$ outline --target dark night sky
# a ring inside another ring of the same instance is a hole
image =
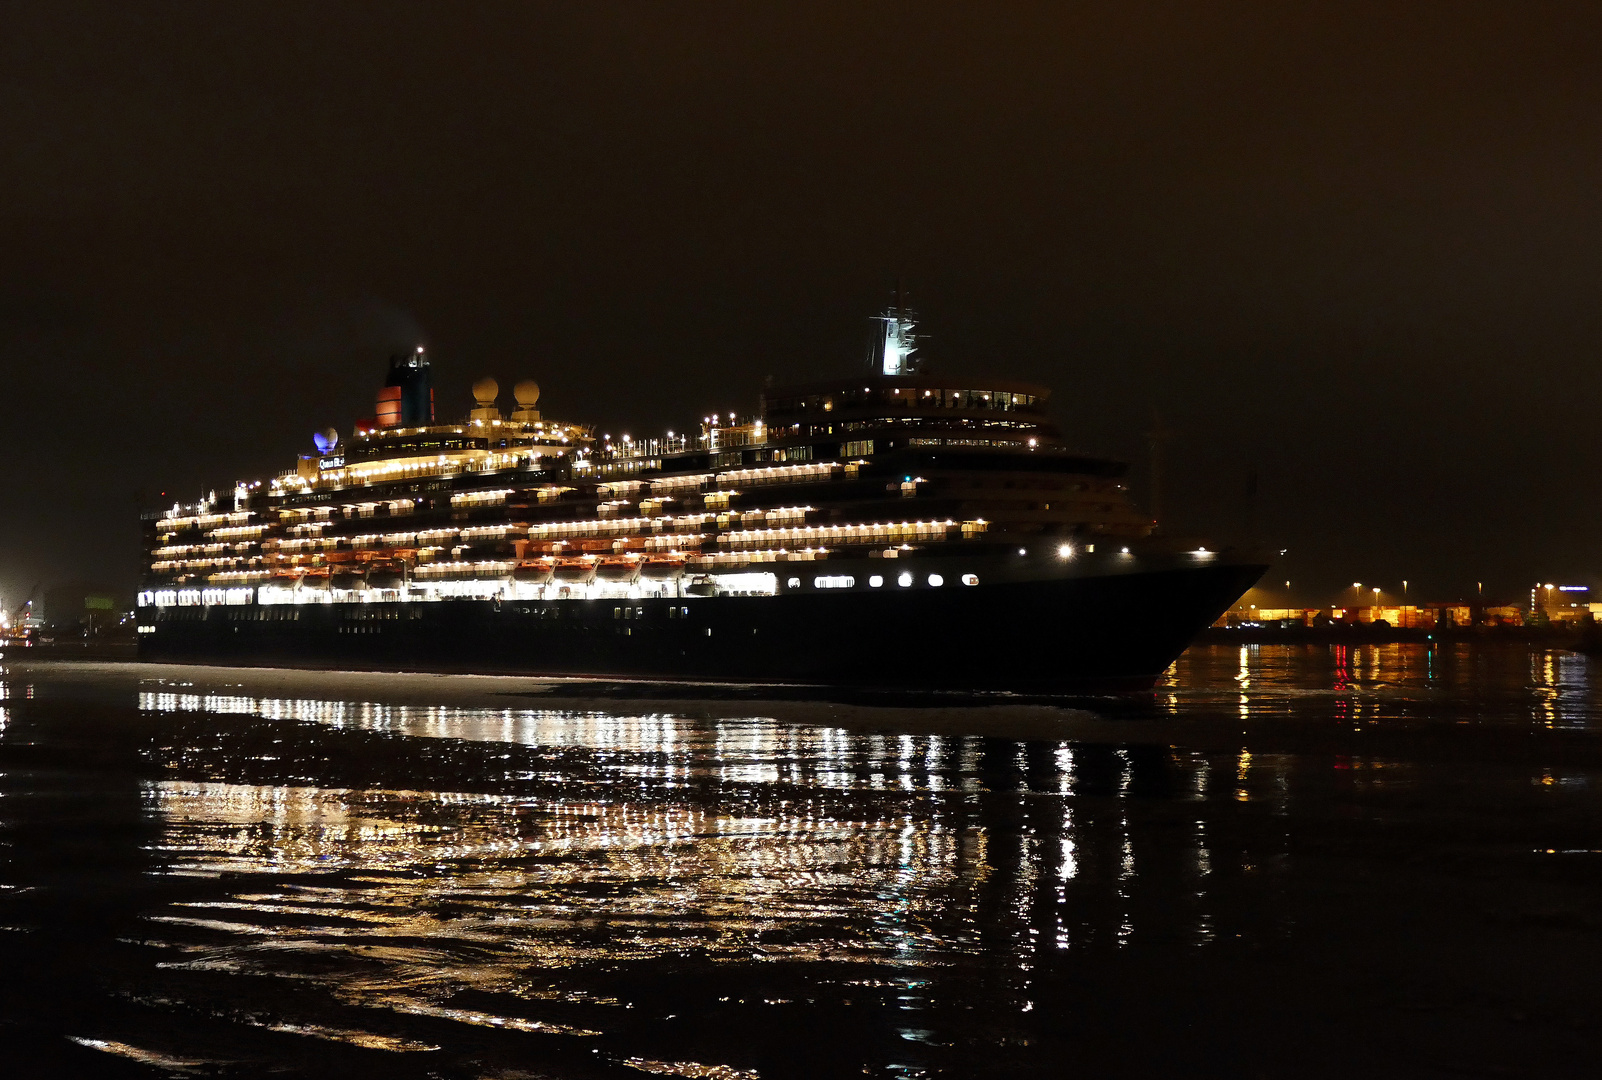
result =
[[[288,468],[314,429],[369,414],[388,350],[421,337],[431,349],[444,413],[464,412],[477,375],[538,378],[546,414],[638,434],[685,427],[710,409],[750,409],[764,378],[811,380],[859,365],[870,316],[902,277],[923,315],[928,357],[943,370],[1006,372],[1054,385],[1056,414],[1076,445],[1140,461],[1154,408],[1173,430],[1170,521],[1226,540],[1244,529],[1247,474],[1261,473],[1255,520],[1310,598],[1354,579],[1446,597],[1600,573],[1597,417],[1602,227],[1602,10],[1593,4],[1134,4],[1092,4],[305,5],[7,4],[0,8],[0,476],[0,597],[15,603],[36,583],[79,577],[134,584],[138,507]]]

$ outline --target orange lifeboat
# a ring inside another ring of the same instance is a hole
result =
[[[676,580],[682,576],[684,563],[682,559],[655,558],[644,560],[641,566],[641,576],[647,580],[658,581],[669,581]]]
[[[603,559],[597,566],[596,577],[601,580],[613,583],[629,583],[635,581],[640,573],[640,563],[636,560],[621,558]]]
[[[596,565],[594,560],[578,558],[557,559],[553,571],[554,581],[564,584],[587,584],[595,579]]]

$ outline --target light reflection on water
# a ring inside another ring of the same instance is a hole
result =
[[[1578,653],[1554,649],[1491,649],[1455,643],[1441,646],[1402,644],[1349,646],[1249,646],[1200,648],[1188,652],[1159,682],[1157,699],[1175,714],[1193,713],[1199,705],[1232,702],[1243,721],[1297,717],[1353,723],[1404,723],[1416,717],[1435,723],[1527,725],[1557,730],[1594,730],[1600,714],[1590,659]],[[1329,716],[1307,707],[1308,699],[1324,697],[1336,702]],[[1432,705],[1451,714],[1436,716]]]
[[[848,1062],[854,1073],[914,1075],[961,1058],[966,1076],[1034,1066],[1042,1012],[1061,1017],[1064,980],[1127,956],[1206,956],[1209,950],[1292,946],[1308,914],[1291,897],[1330,857],[1349,858],[1351,829],[1365,829],[1371,856],[1414,843],[1385,832],[1399,798],[1448,797],[1461,810],[1463,784],[1505,800],[1589,797],[1591,769],[1556,763],[1493,770],[1481,762],[1445,772],[1425,759],[1355,746],[1277,745],[1260,732],[1377,734],[1422,728],[1593,729],[1597,712],[1586,659],[1565,654],[1502,655],[1398,647],[1194,649],[1146,700],[1104,703],[1131,726],[1170,723],[1160,742],[1013,741],[984,735],[987,712],[974,709],[972,732],[889,731],[787,722],[779,710],[728,719],[685,710],[632,712],[623,701],[557,709],[404,704],[171,687],[146,675],[129,686],[139,720],[137,799],[153,832],[140,846],[144,877],[166,883],[121,939],[148,952],[147,968],[124,971],[127,998],[269,1030],[386,1054],[449,1055],[467,1030],[538,1039],[546,1075],[588,1075],[595,1062],[668,1075],[799,1075]],[[182,1030],[134,1033],[108,1022],[70,1035],[107,1053],[177,1062],[207,1057]],[[840,1009],[873,1010],[859,1041],[796,1056],[778,1016],[789,1009],[834,1024]],[[269,1064],[273,1050],[241,1045],[232,1060]],[[5,678],[0,699],[32,697],[33,684]],[[303,987],[293,998],[259,997],[266,984]],[[1215,733],[1189,746],[1172,722]],[[1243,732],[1236,745],[1218,743],[1220,724]],[[0,712],[0,747],[18,730]]]

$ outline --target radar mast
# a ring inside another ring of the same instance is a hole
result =
[[[913,355],[917,350],[916,314],[902,304],[901,291],[898,286],[891,306],[874,320],[883,324],[883,334],[876,343],[875,358],[884,376],[911,375],[921,368],[921,360]]]

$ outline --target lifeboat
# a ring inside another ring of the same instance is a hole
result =
[[[637,580],[640,574],[640,565],[637,560],[621,559],[604,559],[596,566],[596,577],[600,580],[615,583],[629,583]]]
[[[540,585],[548,584],[552,579],[556,561],[549,559],[541,559],[518,564],[513,571],[513,580],[520,584]]]
[[[366,579],[367,584],[370,588],[385,590],[398,590],[404,586],[404,575],[399,567],[379,564],[369,569]]]
[[[684,588],[684,592],[688,595],[709,597],[718,595],[718,587],[710,576],[696,575]]]
[[[581,559],[561,559],[556,562],[553,571],[554,580],[563,584],[576,584],[593,582],[597,568],[594,561]]]
[[[676,580],[682,576],[683,570],[683,561],[679,559],[647,559],[642,563],[640,573],[643,578],[654,581],[669,581]]]
[[[342,568],[331,572],[329,576],[329,584],[331,588],[339,590],[353,590],[361,587],[363,583],[363,578],[359,570]]]

